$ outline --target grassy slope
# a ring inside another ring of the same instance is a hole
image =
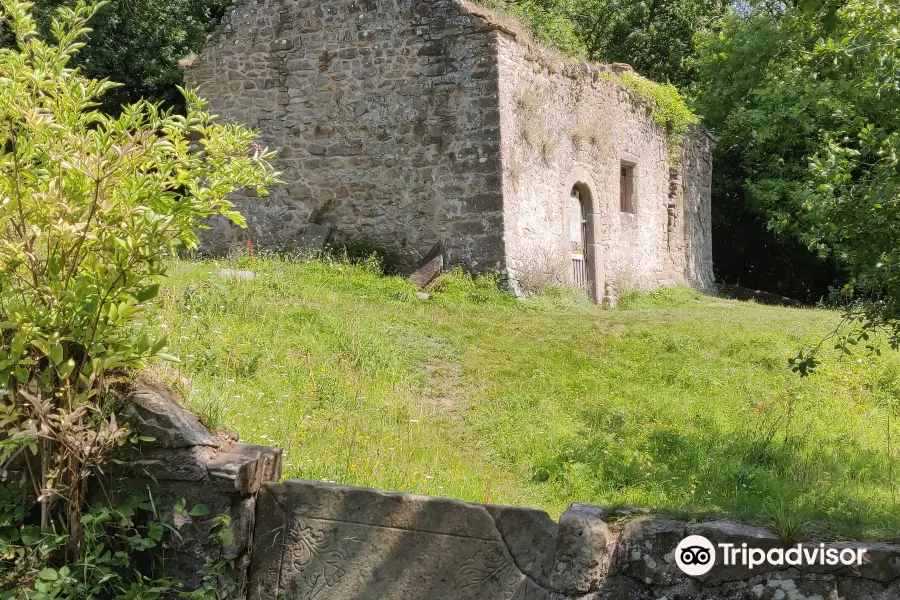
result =
[[[557,515],[570,501],[637,505],[680,516],[728,515],[790,532],[799,513],[815,519],[806,532],[817,535],[889,537],[900,528],[900,507],[892,497],[890,465],[899,455],[888,451],[889,406],[900,388],[900,362],[895,358],[830,360],[820,375],[802,381],[784,368],[802,342],[818,339],[836,321],[832,313],[767,307],[712,299],[681,290],[631,297],[622,309],[602,310],[564,292],[530,301],[518,301],[459,275],[444,280],[439,292],[422,301],[405,281],[347,265],[246,259],[231,268],[250,268],[259,275],[251,282],[218,278],[219,262],[176,263],[154,324],[169,333],[172,350],[184,359],[176,369],[193,381],[189,402],[209,423],[231,427],[249,442],[279,444],[286,449],[286,475],[488,502],[540,506]]]

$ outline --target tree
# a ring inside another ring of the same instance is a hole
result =
[[[900,11],[883,0],[808,1],[789,4],[752,4],[744,11],[734,11],[714,30],[700,36],[696,101],[707,123],[720,138],[720,149],[733,167],[750,207],[764,217],[773,232],[801,241],[816,254],[834,262],[845,275],[845,282],[832,297],[848,306],[846,319],[859,327],[853,336],[840,338],[841,347],[868,340],[873,330],[889,329],[890,344],[896,348],[900,310],[900,176],[897,155],[900,148]],[[812,365],[803,356],[796,363],[801,371]]]
[[[95,78],[109,78],[124,85],[108,91],[102,100],[107,110],[115,111],[122,105],[144,98],[161,101],[170,106],[183,107],[184,100],[176,87],[182,83],[182,74],[178,64],[179,60],[201,51],[208,35],[219,21],[230,2],[226,0],[111,0],[92,19],[92,31],[84,37],[85,46],[72,58],[87,76]],[[36,0],[33,10],[39,31],[47,34],[59,7],[76,7],[77,0]]]
[[[505,6],[526,19],[539,39],[552,43],[568,53],[581,55],[591,60],[630,63],[641,74],[655,81],[686,87],[692,82],[691,68],[688,60],[694,54],[693,35],[714,19],[724,14],[729,4],[727,0],[505,0]]]
[[[182,117],[146,101],[126,105],[115,118],[98,109],[103,96],[118,86],[106,80],[89,79],[70,65],[90,31],[85,25],[104,5],[79,3],[73,8],[61,8],[49,27],[53,39],[44,42],[26,3],[16,0],[0,0],[0,19],[16,39],[15,47],[0,50],[0,391],[0,473],[13,461],[25,457],[35,498],[41,505],[42,531],[67,529],[77,552],[86,479],[109,450],[126,439],[106,392],[111,372],[138,368],[153,357],[168,359],[165,339],[153,339],[134,325],[156,294],[169,256],[178,245],[192,247],[198,242],[194,231],[204,217],[221,213],[240,225],[243,221],[226,198],[240,185],[263,191],[275,182],[266,151],[257,146],[255,133],[237,125],[218,124],[196,95],[185,91],[186,115]]]

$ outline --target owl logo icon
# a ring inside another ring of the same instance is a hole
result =
[[[693,535],[682,540],[675,549],[675,561],[679,568],[686,574],[694,577],[706,574],[711,570],[715,563],[716,554],[714,545],[706,537]]]

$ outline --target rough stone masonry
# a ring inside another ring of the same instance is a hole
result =
[[[530,43],[522,35],[460,0],[237,0],[201,56],[186,68],[186,82],[211,101],[211,109],[225,119],[259,128],[264,143],[279,152],[275,163],[285,183],[263,198],[240,195],[235,202],[250,226],[244,231],[217,220],[203,236],[205,250],[217,254],[247,244],[279,250],[302,250],[327,227],[335,238],[363,238],[402,249],[411,263],[441,241],[453,262],[477,271],[499,270],[522,292],[547,283],[582,285],[595,300],[614,300],[623,289],[647,289],[683,282],[705,290],[712,286],[710,198],[712,140],[698,128],[683,142],[677,167],[670,164],[667,132],[655,124],[647,108],[607,75],[629,68],[624,65],[578,64]]]

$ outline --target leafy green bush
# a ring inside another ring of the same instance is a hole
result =
[[[104,4],[80,2],[75,8],[62,8],[51,24],[52,41],[40,38],[29,4],[16,0],[0,0],[0,19],[16,38],[16,47],[0,50],[0,371],[0,474],[16,461],[25,461],[41,510],[41,530],[68,530],[70,552],[77,555],[81,541],[81,513],[87,477],[113,447],[128,440],[127,432],[119,426],[105,392],[115,370],[139,367],[152,357],[165,358],[166,339],[155,339],[135,327],[166,271],[166,259],[177,245],[196,246],[195,228],[203,217],[221,213],[240,225],[243,221],[226,197],[240,185],[263,190],[276,181],[267,160],[272,155],[255,144],[255,133],[237,125],[219,125],[194,93],[186,92],[187,115],[175,115],[145,100],[125,107],[116,118],[97,109],[105,94],[117,86],[109,81],[89,79],[69,66],[90,30],[85,26]]]
[[[200,586],[194,590],[182,591],[183,583],[168,576],[166,558],[161,550],[176,541],[180,534],[176,528],[164,521],[152,499],[132,497],[123,500],[115,507],[96,505],[89,508],[81,518],[83,526],[82,555],[77,563],[61,564],[46,551],[66,542],[66,535],[37,534],[25,525],[21,527],[18,543],[9,547],[10,564],[6,566],[7,582],[0,576],[0,600],[23,598],[30,600],[78,600],[96,598],[115,598],[119,600],[156,600],[179,596],[195,600],[218,600],[234,590],[235,584],[226,576],[233,563],[222,556],[221,551],[233,542],[230,518],[222,514],[212,520],[209,536],[211,545],[218,550],[199,571]],[[207,520],[210,512],[205,505],[195,505],[189,509],[182,498],[173,509],[184,524],[195,518]]]

